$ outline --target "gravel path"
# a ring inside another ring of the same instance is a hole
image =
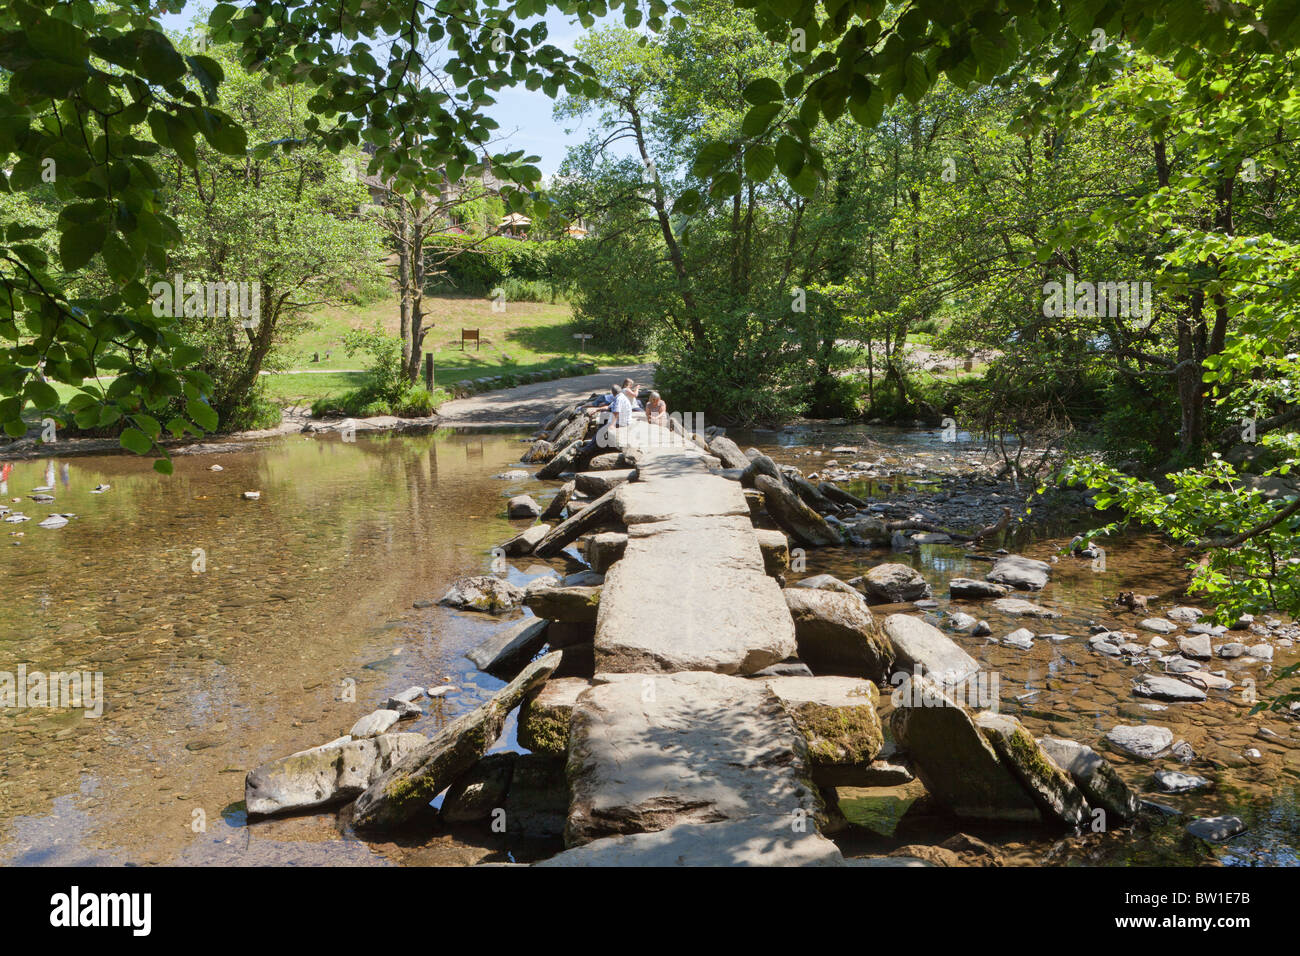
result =
[[[440,425],[485,427],[536,426],[540,420],[554,413],[562,405],[574,403],[597,391],[605,391],[613,384],[629,376],[642,386],[653,384],[654,365],[649,364],[604,367],[594,374],[558,379],[489,392],[446,402],[440,406],[437,413]]]

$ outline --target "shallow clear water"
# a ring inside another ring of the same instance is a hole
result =
[[[456,577],[488,570],[491,549],[513,533],[503,511],[506,497],[527,491],[543,503],[558,483],[498,480],[526,448],[518,433],[438,434],[285,438],[214,454],[177,456],[175,474],[165,479],[133,456],[102,456],[16,463],[0,501],[34,520],[0,526],[0,669],[102,671],[106,706],[98,719],[74,710],[0,708],[0,863],[464,864],[521,850],[472,831],[360,842],[333,811],[247,825],[242,809],[244,774],[258,763],[334,739],[391,694],[410,686],[453,683],[460,689],[402,728],[431,733],[500,687],[462,656],[502,620],[430,606]],[[1063,840],[1042,830],[967,830],[998,844],[1012,861],[1021,863],[1296,862],[1300,750],[1294,721],[1260,715],[1227,694],[1153,713],[1130,693],[1131,666],[1090,652],[1083,643],[1092,620],[1133,630],[1137,620],[1109,604],[1121,588],[1159,596],[1153,610],[1175,603],[1186,576],[1176,555],[1155,539],[1136,537],[1108,548],[1107,572],[1095,573],[1089,563],[1061,557],[1041,601],[1062,611],[1061,619],[1027,626],[1074,636],[1021,651],[962,636],[958,640],[1000,676],[1001,705],[1038,734],[1053,733],[1095,745],[1113,724],[1159,721],[1202,752],[1258,747],[1262,760],[1217,772],[1198,764],[1185,768],[1215,780],[1211,791],[1176,796],[1149,793],[1152,766],[1112,757],[1129,783],[1150,798],[1197,814],[1238,812],[1251,831],[1214,853],[1184,840],[1178,826],[1139,836],[1115,833]],[[944,611],[947,579],[988,570],[958,546],[926,546],[913,556],[841,548],[810,552],[807,572],[851,577],[886,559],[911,562],[931,581]],[[944,443],[933,433],[870,429],[891,469],[951,471],[982,457],[971,445]],[[800,431],[739,436],[811,471],[808,452],[856,442],[865,430]],[[842,839],[849,852],[878,853],[907,842],[939,841],[952,832],[952,823],[917,813],[899,816],[893,836],[862,834]],[[1002,634],[1020,625],[969,602],[961,605]],[[1024,553],[1048,560],[1069,534],[1026,544]],[[77,514],[63,529],[39,529],[36,522],[54,511]],[[543,569],[525,558],[508,572],[519,583]],[[48,483],[56,501],[39,505],[26,497]],[[510,725],[496,749],[516,749]],[[355,702],[340,699],[346,681],[355,681]],[[1260,726],[1280,734],[1267,742],[1255,736]],[[1277,666],[1295,658],[1279,648]]]
[[[101,718],[66,709],[0,709],[0,860],[6,863],[373,862],[417,856],[452,863],[466,858],[463,850],[359,843],[337,829],[332,813],[246,826],[241,808],[244,773],[261,762],[334,739],[387,697],[411,685],[455,684],[461,689],[401,728],[429,733],[480,701],[501,683],[476,671],[462,655],[501,620],[413,604],[436,601],[454,577],[488,570],[491,549],[512,533],[503,505],[523,484],[489,477],[512,466],[526,447],[516,434],[442,435],[358,437],[356,442],[295,436],[224,454],[176,456],[174,476],[158,476],[147,461],[114,456],[54,460],[54,503],[31,503],[26,496],[46,483],[48,462],[16,462],[1,500],[34,520],[0,526],[0,671],[100,670],[106,704]],[[36,522],[54,510],[78,515],[59,530],[39,528]],[[355,702],[340,700],[347,680],[355,681]],[[105,494],[89,493],[100,482],[112,485]],[[246,490],[261,491],[260,500],[243,500]]]

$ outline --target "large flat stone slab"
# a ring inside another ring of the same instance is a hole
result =
[[[707,824],[684,823],[654,832],[603,838],[569,850],[533,865],[548,867],[608,866],[612,867],[651,866],[655,867],[716,866],[842,866],[846,864],[837,846],[810,826],[796,832],[786,820],[749,819]]]
[[[629,526],[629,540],[622,558],[607,571],[596,624],[595,657],[597,671],[620,672],[714,671],[731,674],[749,674],[796,654],[794,625],[777,582],[765,574],[762,555],[747,518],[743,517],[696,518]]]
[[[776,695],[762,683],[714,673],[693,672],[667,675],[613,675],[577,697],[571,720],[567,772],[573,790],[565,839],[570,847],[612,835],[663,830],[684,823],[708,824],[757,817],[789,826],[800,821],[811,831],[824,808],[811,778],[805,741]]]
[[[696,517],[749,516],[749,508],[739,484],[692,467],[678,475],[669,474],[667,462],[658,461],[654,464],[643,464],[640,470],[642,480],[619,486],[616,491],[623,520],[628,525]]]

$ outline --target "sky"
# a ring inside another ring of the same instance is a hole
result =
[[[507,152],[517,148],[540,157],[539,168],[545,177],[556,173],[565,156],[568,146],[578,144],[586,138],[591,129],[580,125],[578,120],[567,119],[561,123],[553,118],[553,100],[541,91],[530,91],[521,87],[499,91],[496,95],[497,103],[486,112],[500,124],[496,134],[500,139],[491,146],[494,152]],[[575,52],[575,43],[587,31],[578,23],[552,10],[545,18],[549,29],[548,42],[569,53]],[[189,28],[197,12],[207,10],[210,4],[190,2],[182,14],[162,16],[164,28],[182,32]],[[594,29],[620,21],[611,16],[598,21]],[[573,134],[566,134],[565,127],[574,128]]]

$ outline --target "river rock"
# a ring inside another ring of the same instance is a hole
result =
[[[748,819],[783,822],[788,833],[793,813],[802,812],[808,819],[808,830],[825,809],[811,778],[806,743],[775,694],[760,682],[715,673],[693,672],[655,675],[629,674],[593,687],[577,698],[571,721],[567,772],[572,794],[565,840],[570,847],[611,835],[663,830],[683,822],[705,824]]]
[[[1177,626],[1170,621],[1162,618],[1148,618],[1141,621],[1138,626],[1146,630],[1161,634],[1169,634],[1177,630]]]
[[[832,590],[789,588],[782,592],[794,624],[799,658],[816,674],[866,678],[880,681],[887,677],[894,656],[891,647],[883,637],[861,596]]]
[[[762,817],[720,822],[682,823],[654,832],[611,837],[595,840],[534,864],[540,867],[569,867],[592,866],[606,867],[759,866],[845,866],[846,862],[835,844],[810,826],[797,833],[787,820],[775,820]]]
[[[1073,828],[1079,826],[1090,816],[1088,803],[1069,775],[1045,754],[1036,741],[1014,716],[983,711],[975,716],[975,722],[1005,766],[1009,768],[1039,807],[1045,818],[1058,820]]]
[[[948,686],[957,685],[979,670],[980,665],[954,642],[940,631],[920,618],[901,613],[888,615],[883,622],[883,630],[893,650],[897,668],[928,676],[942,685]]]
[[[322,807],[352,799],[363,792],[381,773],[428,742],[423,735],[416,733],[392,733],[357,741],[346,735],[329,743],[264,764],[249,773],[245,783],[246,810],[252,815],[267,815]]]
[[[1180,637],[1176,640],[1180,651],[1185,657],[1201,660],[1209,660],[1212,656],[1211,641],[1208,634],[1199,634],[1201,635]]]
[[[1003,585],[991,582],[965,578],[955,578],[950,580],[949,585],[950,597],[954,599],[976,599],[1005,597],[1009,592],[1009,588]]]
[[[912,679],[912,693],[904,696],[891,718],[894,739],[910,756],[918,775],[931,795],[941,804],[962,818],[1007,821],[1037,821],[1042,818],[1038,806],[999,756],[966,709],[947,696],[939,685],[924,676]]]
[[[548,586],[536,587],[529,585],[523,603],[539,617],[564,622],[596,622],[601,598],[602,586],[570,587]]]
[[[499,736],[508,713],[516,707],[527,693],[547,679],[560,662],[561,652],[553,652],[528,665],[518,676],[483,704],[447,725],[430,740],[380,776],[357,799],[353,820],[357,829],[378,829],[399,825],[424,809],[432,799],[483,756]]]
[[[1217,650],[1218,657],[1225,659],[1234,659],[1243,656],[1247,650],[1247,646],[1241,643],[1233,642],[1221,645]]]
[[[574,440],[564,445],[556,445],[560,450],[536,473],[535,477],[540,480],[552,480],[558,478],[566,472],[572,471],[576,459],[584,444],[582,440]]]
[[[862,595],[855,587],[829,574],[817,574],[793,583],[795,587],[823,590],[832,590],[851,595],[861,601]]]
[[[1144,760],[1154,759],[1166,751],[1173,744],[1173,733],[1167,728],[1149,725],[1117,725],[1105,733],[1105,739],[1109,745],[1130,756]]]
[[[523,600],[524,590],[504,579],[490,575],[480,575],[458,578],[439,601],[440,605],[461,609],[498,613],[518,607]]]
[[[1166,615],[1169,620],[1180,624],[1189,625],[1197,623],[1204,614],[1199,608],[1184,606],[1178,606],[1169,610]]]
[[[576,489],[574,482],[570,481],[564,484],[548,503],[541,516],[543,522],[554,522],[560,520],[568,503]]]
[[[480,823],[490,820],[496,810],[503,809],[518,753],[505,752],[486,755],[451,785],[443,801],[440,813],[443,820],[450,824]]]
[[[584,550],[584,556],[591,570],[603,575],[611,565],[622,557],[627,545],[628,535],[618,532],[601,532],[593,535],[586,539]]]
[[[504,553],[509,556],[522,556],[530,554],[536,546],[542,540],[549,531],[551,526],[547,524],[537,524],[531,526],[507,541],[501,546]]]
[[[507,506],[507,517],[511,519],[536,518],[541,514],[542,509],[532,497],[527,495],[519,495],[509,499]]]
[[[1008,634],[1002,638],[1000,643],[1022,649],[1031,649],[1033,645],[1034,633],[1026,628],[1020,628]]]
[[[505,803],[505,820],[507,831],[512,837],[530,840],[558,840],[563,836],[569,804],[569,790],[566,778],[564,758],[540,753],[518,755]]]
[[[708,445],[710,453],[717,457],[726,469],[748,469],[751,464],[750,460],[732,440],[724,435],[714,435]]]
[[[742,487],[753,488],[762,491],[758,486],[757,481],[758,477],[768,477],[784,487],[784,476],[779,466],[768,456],[752,448],[745,452],[748,460],[741,480]]]
[[[1154,782],[1158,790],[1167,793],[1181,793],[1193,791],[1208,786],[1210,781],[1197,775],[1165,770],[1157,770],[1154,774]]]
[[[788,541],[784,533],[778,530],[762,529],[755,529],[754,533],[757,538],[763,558],[765,571],[769,575],[775,577],[784,575],[789,569],[790,563],[790,551]]]
[[[481,670],[503,680],[509,680],[519,673],[542,648],[548,640],[548,620],[538,617],[524,617],[505,626],[472,649],[466,656]]]
[[[973,632],[978,623],[977,619],[971,615],[964,612],[957,611],[950,614],[948,618],[944,622],[946,626],[955,631],[969,634]]]
[[[828,524],[824,518],[806,504],[783,483],[765,475],[758,475],[754,486],[763,494],[767,513],[777,525],[798,543],[809,547],[837,545],[841,543],[840,535]]]
[[[1238,816],[1218,816],[1214,817],[1196,819],[1186,826],[1186,832],[1195,837],[1211,842],[1221,843],[1227,841],[1245,831],[1246,827],[1244,823]]]
[[[522,456],[521,461],[527,464],[536,464],[548,462],[555,454],[555,446],[544,439],[538,439],[531,444],[527,452]]]
[[[878,694],[875,684],[868,680],[846,677],[826,676],[822,677],[776,677],[765,680],[764,684],[776,694],[807,742],[813,780],[820,786],[870,786],[862,781],[870,774],[870,765],[883,746],[883,735],[876,709]]]
[[[1020,590],[1040,590],[1047,585],[1051,566],[1044,562],[1013,555],[998,558],[993,567],[986,575],[986,580]]]
[[[870,515],[860,515],[845,522],[849,533],[870,546],[882,546],[887,545],[891,542],[892,536],[884,521],[878,517]]]
[[[597,497],[610,491],[631,479],[636,473],[635,469],[623,469],[619,470],[591,471],[577,473],[574,477],[575,486],[578,491],[589,496]]]
[[[1270,645],[1261,643],[1247,648],[1247,655],[1260,661],[1272,661],[1274,652]]]
[[[867,508],[869,503],[842,489],[832,482],[822,482],[817,487],[820,493],[837,504],[846,505],[859,509]]]
[[[377,736],[385,733],[401,718],[398,710],[380,709],[370,713],[356,721],[348,733],[354,739],[360,739]]]
[[[592,686],[592,681],[581,678],[552,678],[527,696],[519,708],[518,735],[520,744],[536,753],[561,756],[567,753],[570,723],[573,707],[579,695]]]
[[[1140,801],[1124,782],[1112,765],[1090,747],[1071,740],[1050,737],[1038,738],[1038,745],[1057,765],[1067,772],[1092,807],[1099,808],[1123,821],[1128,821],[1137,816]]]
[[[869,602],[891,604],[916,600],[931,597],[931,588],[920,573],[908,565],[893,563],[884,563],[871,568],[862,577],[862,584]]]
[[[1133,683],[1133,691],[1139,696],[1168,701],[1186,701],[1197,702],[1206,700],[1206,692],[1174,678],[1152,674],[1145,674]]]
[[[1061,617],[1060,613],[1029,601],[1016,598],[1000,598],[993,601],[990,605],[1000,613],[1010,616],[1016,616],[1049,619]]]
[[[565,547],[581,535],[595,530],[602,524],[618,520],[618,487],[591,502],[584,508],[553,527],[543,539],[534,549],[533,553],[539,557],[553,557],[561,553]]]

